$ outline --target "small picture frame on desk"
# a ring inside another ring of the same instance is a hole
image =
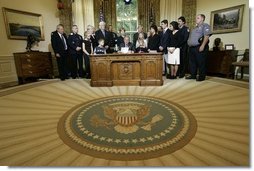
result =
[[[225,50],[234,50],[234,44],[225,44]]]

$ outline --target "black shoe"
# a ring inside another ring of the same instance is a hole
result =
[[[177,76],[174,76],[174,79],[177,79]]]
[[[196,76],[188,76],[186,77],[184,78],[186,79],[196,79]]]
[[[183,74],[184,75],[179,75],[179,78],[184,78],[185,75]]]
[[[205,80],[205,77],[200,77],[195,80],[200,82]]]
[[[65,81],[65,79],[63,78],[59,79],[62,81]]]
[[[91,75],[87,73],[85,77],[87,79],[91,79]]]
[[[169,76],[169,79],[175,79],[175,76]]]

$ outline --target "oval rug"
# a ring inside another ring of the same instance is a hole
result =
[[[81,153],[100,158],[111,160],[141,160],[148,159],[165,155],[180,149],[187,144],[195,135],[197,128],[197,123],[195,118],[190,112],[180,105],[173,102],[153,97],[137,96],[115,96],[111,97],[103,98],[81,104],[71,109],[60,118],[58,125],[58,133],[63,142],[73,149]]]

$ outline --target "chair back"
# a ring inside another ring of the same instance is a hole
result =
[[[249,49],[246,49],[244,53],[243,61],[249,61]]]

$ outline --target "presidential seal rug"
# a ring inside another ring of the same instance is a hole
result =
[[[195,118],[190,112],[180,105],[173,102],[152,97],[138,96],[114,96],[112,97],[102,98],[81,104],[73,108],[64,114],[60,119],[58,125],[58,133],[63,142],[73,149],[81,153],[100,158],[111,160],[120,160],[124,161],[135,160],[142,160],[162,156],[173,152],[180,149],[191,141],[195,134],[197,129],[197,123]]]

